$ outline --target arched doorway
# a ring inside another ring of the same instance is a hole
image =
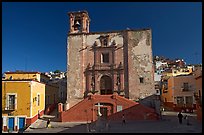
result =
[[[101,95],[113,94],[112,87],[112,80],[109,76],[105,75],[101,77],[100,82],[100,91]]]
[[[97,102],[99,103],[95,103],[96,116],[99,116],[96,118],[102,117],[100,118],[107,119],[108,116],[112,114],[113,114],[113,104],[109,103]]]

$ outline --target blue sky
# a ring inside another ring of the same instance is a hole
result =
[[[58,69],[62,71],[66,71],[67,56],[67,34],[69,30],[69,18],[67,13],[71,11],[87,10],[91,19],[90,26],[90,32],[100,32],[118,30],[123,30],[127,28],[133,29],[152,28],[152,43],[153,55],[165,56],[171,59],[182,58],[189,64],[195,64],[202,63],[202,3],[194,2],[162,2],[126,2],[78,2],[2,2],[2,72],[19,70],[30,71],[48,72]]]

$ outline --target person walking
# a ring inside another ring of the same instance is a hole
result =
[[[47,122],[46,128],[49,128],[50,126],[50,119],[48,119]]]
[[[181,113],[180,111],[178,115],[179,123],[182,124],[182,120],[183,116]]]

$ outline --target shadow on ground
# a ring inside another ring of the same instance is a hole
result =
[[[59,133],[87,133],[87,124],[80,124],[82,125],[77,125],[73,127],[64,127],[65,130],[58,132]]]

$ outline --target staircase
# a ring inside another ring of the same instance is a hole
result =
[[[126,98],[122,97],[118,95],[112,94],[114,95],[91,95],[77,104],[66,111],[60,112],[60,121],[65,122],[85,122],[96,121],[98,117],[97,114],[97,108],[95,105],[98,103],[107,103],[111,105],[112,105],[112,109],[107,118],[110,120],[119,120],[122,118],[122,114],[125,114],[126,118],[132,120],[156,120],[159,118],[158,117],[154,109],[150,108],[133,101]],[[117,107],[118,107],[122,108],[122,111],[117,112]]]

